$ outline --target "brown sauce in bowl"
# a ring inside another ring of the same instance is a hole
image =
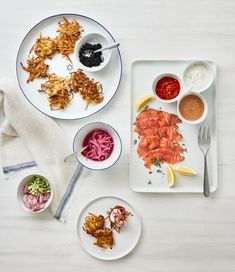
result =
[[[181,116],[187,120],[191,121],[195,121],[201,118],[204,112],[204,104],[202,100],[198,96],[191,94],[182,98],[181,102],[180,100],[179,109]]]

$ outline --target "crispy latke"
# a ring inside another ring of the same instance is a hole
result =
[[[48,79],[45,83],[41,84],[41,90],[38,90],[48,94],[48,99],[52,110],[58,110],[63,109],[69,104],[73,97],[72,93],[68,91],[68,82],[67,78],[57,76],[57,75],[53,73],[48,75]]]
[[[90,103],[94,103],[97,104],[102,102],[104,98],[102,90],[102,86],[99,82],[95,82],[93,79],[89,79],[86,75],[82,70],[77,70],[79,71],[73,72],[71,73],[69,79],[69,85],[73,92],[79,92],[83,99],[87,104],[87,107]]]
[[[42,37],[42,35],[40,35],[39,38],[37,38],[36,42],[31,49],[30,52],[30,54],[33,50],[37,56],[44,58],[49,58],[51,59],[53,54],[57,51],[57,45],[55,40],[49,37]]]
[[[29,78],[28,76],[27,83],[28,83],[36,78],[43,78],[47,77],[47,72],[49,65],[47,65],[44,61],[44,59],[40,57],[36,57],[36,59],[33,55],[32,57],[27,59],[27,67],[25,66],[21,63],[22,68],[27,72],[29,73]]]
[[[92,234],[90,235],[94,236],[96,232],[97,231],[104,228],[105,222],[105,218],[101,215],[97,215],[92,213],[88,213],[90,214],[85,218],[85,222],[83,226],[83,230],[88,234]]]
[[[112,230],[108,228],[104,228],[104,229],[97,230],[94,235],[96,238],[96,242],[93,244],[103,248],[108,248],[112,249],[115,243],[113,236],[113,234]]]
[[[77,40],[81,37],[82,28],[79,23],[75,20],[70,21],[64,17],[63,16],[63,20],[59,22],[59,27],[56,31],[60,34],[56,37],[57,49],[63,56],[64,56],[71,61],[69,57],[69,54],[74,52],[75,44]]]

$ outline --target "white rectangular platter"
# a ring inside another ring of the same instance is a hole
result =
[[[193,168],[197,173],[197,176],[191,177],[180,175],[176,175],[176,179],[175,186],[170,188],[167,183],[166,174],[166,166],[164,163],[159,170],[157,166],[152,166],[151,171],[144,166],[144,161],[138,157],[137,151],[138,141],[138,135],[134,131],[134,126],[135,120],[138,114],[135,108],[138,100],[145,95],[153,95],[152,85],[155,78],[160,74],[169,73],[175,74],[182,79],[185,68],[194,61],[176,60],[140,60],[132,63],[131,68],[131,143],[130,166],[130,176],[129,183],[132,190],[139,192],[192,193],[203,193],[203,187],[204,163],[202,152],[198,145],[198,130],[201,125],[193,125],[182,122],[179,126],[179,131],[183,137],[181,143],[186,149],[184,161],[176,164],[177,166],[182,165]],[[216,79],[209,89],[201,93],[208,103],[208,114],[204,122],[209,124],[211,136],[211,143],[208,155],[208,165],[210,189],[213,193],[217,188],[217,148],[216,125]],[[160,109],[177,115],[177,102],[169,103],[162,103],[155,99],[148,104],[149,108]],[[216,64],[209,62],[212,66],[216,77]]]

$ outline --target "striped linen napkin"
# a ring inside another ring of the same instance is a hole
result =
[[[82,173],[82,169],[75,164],[66,164],[63,160],[71,151],[70,144],[63,130],[59,126],[55,120],[43,114],[33,107],[26,101],[16,82],[3,77],[0,81],[0,142],[1,154],[0,158],[1,175],[1,179],[13,180],[19,178],[24,173],[25,175],[39,173],[47,177],[54,185],[54,196],[51,206],[51,211],[54,217],[61,221],[65,221],[67,212],[70,205],[73,189]]]

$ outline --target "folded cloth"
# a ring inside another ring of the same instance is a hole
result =
[[[43,114],[33,107],[26,100],[18,86],[18,84],[12,80],[3,77],[0,81],[0,110],[1,114],[0,118],[1,122],[0,132],[1,140],[1,155],[0,165],[3,170],[2,176],[17,168],[29,168],[37,165],[38,171],[52,182],[54,189],[54,196],[51,206],[51,211],[54,216],[61,221],[65,221],[65,212],[68,207],[65,209],[65,204],[69,206],[68,196],[71,197],[71,191],[69,195],[67,190],[66,202],[64,197],[67,187],[74,187],[78,177],[82,174],[82,169],[79,171],[76,164],[68,164],[64,163],[64,159],[71,151],[70,145],[65,133],[55,120]],[[4,152],[8,154],[8,165],[9,163],[9,154],[19,159],[18,152],[25,153],[24,161],[12,167],[3,164],[4,158]],[[33,168],[30,170],[35,174],[35,169]],[[31,155],[31,161],[28,160]],[[31,172],[28,169],[27,173]],[[63,198],[63,203],[60,202]]]

